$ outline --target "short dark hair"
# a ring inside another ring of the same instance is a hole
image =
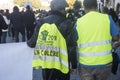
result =
[[[84,7],[87,9],[97,8],[97,0],[84,0],[83,3]]]
[[[19,11],[19,8],[16,6],[14,6],[13,9],[13,11]]]
[[[109,10],[108,7],[104,6],[103,9],[103,13],[104,13],[108,14]]]
[[[26,7],[27,10],[30,10],[30,6],[28,4]]]

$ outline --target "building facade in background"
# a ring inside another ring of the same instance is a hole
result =
[[[103,6],[107,6],[109,8],[114,8],[116,11],[116,7],[119,2],[120,4],[120,0],[97,0],[98,2],[98,8],[101,8]],[[0,9],[7,9],[12,10],[13,6],[15,5],[13,1],[14,0],[0,0]],[[44,5],[49,6],[51,1],[52,0],[39,0],[43,3],[41,4]],[[76,0],[66,0],[68,3],[73,4],[75,1]],[[80,0],[82,2],[85,0]],[[28,1],[30,0],[25,0]]]

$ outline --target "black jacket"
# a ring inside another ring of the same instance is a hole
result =
[[[45,23],[55,23],[57,26],[59,30],[63,36],[66,40],[68,49],[68,53],[69,63],[73,64],[72,65],[72,67],[74,70],[77,66],[77,59],[76,54],[77,56],[76,49],[76,43],[74,39],[73,32],[73,28],[71,24],[71,21],[67,20],[65,15],[62,14],[58,12],[54,11],[52,11],[50,15],[40,20],[38,24],[35,29],[34,34],[30,40],[28,41],[27,42],[28,46],[33,47],[31,48],[35,47],[38,35],[39,30],[42,24]]]
[[[19,31],[20,30],[24,30],[25,27],[24,26],[23,20],[24,16],[18,11],[14,11],[14,12],[10,14],[10,20],[12,25],[14,29],[15,30]]]
[[[27,10],[24,14],[24,23],[26,27],[33,29],[35,24],[34,25],[35,20],[35,16],[33,12],[31,10]]]
[[[3,16],[0,14],[0,37],[2,34],[2,29],[7,29],[7,25],[4,20]]]

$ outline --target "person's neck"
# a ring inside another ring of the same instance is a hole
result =
[[[85,12],[87,13],[93,11],[98,11],[95,9],[86,9]]]

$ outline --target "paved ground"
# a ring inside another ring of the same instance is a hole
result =
[[[34,76],[33,80],[43,80],[42,77],[41,73],[41,69],[37,70],[33,70],[33,76]],[[120,80],[120,64],[118,70],[117,75],[115,75],[111,74],[110,79],[111,80]],[[71,80],[80,80],[78,74],[78,73],[75,75],[71,75]],[[10,37],[7,37],[7,42],[9,42],[10,43],[16,41]],[[117,50],[119,57],[120,55],[120,46]],[[20,43],[21,41],[21,34],[20,36]],[[104,75],[104,74],[103,73],[103,75]]]
[[[34,76],[33,80],[44,80],[42,78],[41,69],[37,70],[33,70],[33,76]],[[110,79],[111,80],[120,80],[120,64],[119,67],[117,75],[115,75],[111,74]],[[79,75],[78,77],[78,73],[75,75],[71,75],[71,76],[70,80],[80,80]],[[103,73],[103,75],[104,75],[104,74]]]
[[[44,80],[42,78],[41,69],[37,70],[33,70],[33,74],[34,78],[33,80]],[[79,79],[78,75],[71,75],[71,80],[79,80]]]

